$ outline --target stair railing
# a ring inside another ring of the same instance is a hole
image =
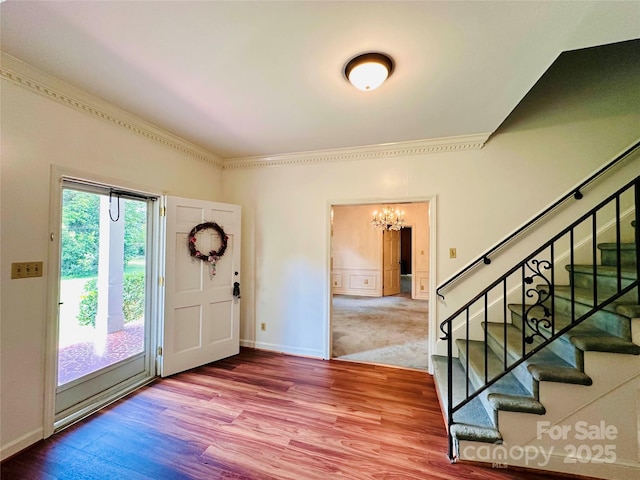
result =
[[[558,338],[616,300],[640,303],[640,175],[583,215],[496,280],[439,325],[447,344],[448,369],[447,416],[449,431],[449,458],[454,462],[453,439],[451,432],[455,414],[506,375]],[[622,228],[632,224],[631,218],[635,219],[635,267],[622,267],[620,248],[616,250],[616,269],[609,274],[615,276],[615,286],[606,290],[598,288],[597,273],[604,267],[598,266],[598,235],[603,232],[615,238],[614,244],[622,244]],[[484,337],[484,377],[479,388],[474,388],[469,373],[469,345],[472,327],[479,324],[471,320],[480,317],[484,323],[483,333],[475,335]],[[489,372],[488,355],[488,324],[502,324],[502,367],[499,372]],[[587,265],[582,267],[591,277],[589,308],[576,309],[576,276],[576,260],[588,261],[592,266],[590,273]],[[465,378],[457,379],[463,383],[464,392],[454,391],[454,324],[459,328],[461,348],[466,348]],[[510,310],[517,310],[516,303],[520,304],[521,338],[516,339],[520,348],[519,357],[509,359],[507,327],[510,323]],[[564,312],[569,321],[566,325],[557,322],[558,312],[555,303],[554,288],[559,282],[569,285],[570,312]],[[457,404],[453,398],[462,398]]]
[[[547,217],[550,213],[563,204],[568,200],[572,198],[579,200],[583,198],[583,190],[601,176],[628,157],[634,152],[640,148],[640,140],[624,151],[569,192],[564,195],[556,201],[498,243],[482,254],[436,288],[436,294],[444,300],[444,296],[441,291],[456,282],[481,263],[487,265],[491,264],[491,256],[496,253],[524,232],[532,227],[542,219]]]

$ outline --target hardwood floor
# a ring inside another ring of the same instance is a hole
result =
[[[1,479],[100,479],[153,480],[176,479],[289,479],[293,480],[362,479],[416,479],[551,480],[564,477],[463,464],[451,465],[446,456],[447,440],[432,377],[422,372],[337,361],[325,361],[245,349],[240,355],[155,382],[68,429],[2,463]]]

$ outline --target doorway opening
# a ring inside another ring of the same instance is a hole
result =
[[[412,287],[413,283],[412,272],[413,255],[412,248],[413,250],[412,237],[413,231],[411,226],[408,226],[400,230],[400,245],[401,251],[400,256],[401,292],[413,295],[413,291]]]
[[[105,400],[155,376],[154,345],[152,333],[155,329],[151,312],[152,283],[150,279],[152,252],[156,251],[153,224],[153,203],[156,198],[125,190],[76,180],[63,179],[61,192],[60,257],[58,291],[58,306],[54,428],[58,430],[101,406]]]
[[[399,231],[381,231],[371,227],[372,212],[382,207],[378,204],[352,205],[336,205],[332,206],[330,338],[332,358],[428,370],[428,346],[429,252],[430,234],[428,201],[390,205],[405,211],[405,226]]]

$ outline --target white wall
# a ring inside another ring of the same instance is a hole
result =
[[[0,438],[3,458],[42,437],[45,357],[46,305],[48,276],[50,169],[52,164],[86,173],[95,178],[109,179],[118,184],[156,192],[218,201],[222,200],[220,169],[207,161],[194,157],[197,147],[189,146],[118,110],[41,74],[4,55],[2,59],[1,108],[1,317]],[[38,81],[44,81],[69,95],[64,99],[79,99],[97,107],[96,112],[86,112],[38,93],[32,88],[18,85],[4,76],[8,69]],[[10,264],[18,261],[44,261],[44,278],[10,280]],[[141,134],[136,129],[114,123],[98,116],[98,111],[131,125],[139,125],[147,131],[173,144],[171,148]],[[184,147],[190,154],[176,150]]]
[[[375,198],[399,201],[408,198],[437,196],[437,219],[436,268],[432,264],[430,270],[439,284],[595,170],[635,138],[636,132],[632,126],[640,121],[640,116],[606,117],[588,122],[576,121],[543,129],[498,134],[481,150],[396,158],[391,165],[386,159],[223,171],[225,200],[243,207],[243,295],[241,337],[249,345],[286,352],[322,356],[325,349],[330,281],[329,206],[337,200],[358,202]],[[442,320],[460,303],[469,299],[473,291],[453,290],[447,292],[447,304],[432,302],[431,308],[437,308],[437,320]],[[457,247],[457,259],[448,259],[448,247]],[[255,331],[261,321],[268,324],[267,332]],[[631,177],[634,167],[637,174],[639,161],[626,173]]]
[[[333,293],[340,294],[371,296],[378,297],[382,296],[382,232],[371,227],[372,211],[381,207],[370,205],[337,205],[332,207],[333,212],[332,231],[332,275],[331,284]]]
[[[224,201],[243,205],[243,272],[244,284],[241,337],[247,345],[287,352],[321,356],[327,354],[330,280],[329,208],[330,204],[392,202],[437,197],[436,244],[436,261],[429,268],[439,284],[572,188],[638,138],[639,113],[639,66],[627,58],[615,60],[609,54],[596,58],[581,58],[556,72],[550,72],[549,80],[540,83],[482,149],[370,159],[304,164],[310,157],[301,156],[289,164],[259,168],[228,168],[223,171]],[[500,261],[494,261],[491,266],[483,267],[478,279],[463,282],[446,291],[446,302],[430,302],[438,323],[473,295],[481,282],[502,272]],[[616,171],[623,177],[631,178],[640,172],[640,155]],[[448,259],[449,246],[457,249],[457,259]],[[574,218],[572,213],[562,209],[559,219]],[[265,332],[255,330],[262,321],[269,325]],[[589,193],[580,205],[591,202]],[[556,228],[552,221],[544,226]]]

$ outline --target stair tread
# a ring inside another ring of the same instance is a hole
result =
[[[565,334],[569,338],[574,335],[614,336],[613,334],[583,322],[581,322]],[[572,323],[570,317],[560,312],[556,312],[554,319],[554,333],[568,326]],[[540,319],[545,317],[545,312],[542,306],[533,306],[526,304],[526,308],[532,307],[529,311],[528,317]],[[509,309],[522,317],[523,311],[522,305],[516,304],[510,304]],[[551,328],[540,323],[540,329],[547,333],[551,333]]]
[[[454,413],[454,421],[458,424],[462,424],[474,427],[480,429],[495,429],[492,421],[488,415],[479,398],[476,398],[467,405]],[[434,376],[439,393],[443,411],[447,413],[448,403],[447,395],[448,389],[448,364],[446,356],[432,355],[432,361],[434,368]],[[464,379],[466,375],[460,362],[457,358],[453,358],[453,377],[454,381],[453,390],[453,404],[456,405],[465,400],[466,396],[466,391]]]
[[[545,318],[545,309],[541,306],[538,305],[534,306],[526,304],[524,309],[522,304],[509,304],[508,307],[511,311],[521,316],[523,315],[523,310],[532,307],[529,311],[528,316],[531,318],[536,318],[538,319]],[[574,327],[567,335],[578,333],[583,334],[606,335],[612,335],[605,331],[589,325],[583,322]],[[566,315],[562,313],[556,312],[554,319],[554,333],[568,326],[572,323],[570,318]],[[550,333],[551,329],[540,323],[540,329],[546,333]]]
[[[565,333],[564,337],[580,350],[630,354],[640,354],[640,347],[630,340],[619,337],[596,327],[586,324],[583,322]],[[555,327],[554,331],[556,332],[571,324],[569,317],[558,312],[554,319]],[[534,306],[529,312],[531,317],[540,318],[544,316],[544,308],[540,306]],[[522,305],[509,305],[510,310],[522,315]],[[550,335],[551,329],[541,324],[539,328]]]
[[[596,265],[596,274],[599,276],[613,277],[618,275],[618,267],[614,266],[600,265]],[[572,266],[570,265],[565,266],[566,271],[573,271],[579,273],[586,273],[593,274],[593,264],[576,264]],[[635,267],[623,266],[620,269],[621,278],[628,280],[635,280],[637,277],[637,272]]]
[[[620,250],[632,250],[632,251],[636,249],[635,243],[629,242],[616,243],[614,242],[604,242],[598,244],[597,247],[602,250],[618,250],[618,246]]]
[[[484,427],[472,424],[459,423],[455,423],[450,427],[450,431],[453,437],[460,441],[475,441],[494,444],[502,443],[502,437],[499,431],[494,427]]]
[[[584,305],[593,307],[593,289],[578,287],[573,287],[573,295],[575,300]],[[554,286],[553,291],[554,295],[567,300],[571,300],[571,295],[572,287],[569,285],[560,285],[558,286]],[[624,300],[614,300],[605,307],[604,310],[616,313],[616,306],[625,304]],[[603,292],[599,289],[598,294],[598,301],[602,302],[609,299],[612,295],[609,293]],[[546,287],[540,287],[543,289]]]
[[[484,359],[485,351],[484,342],[478,341],[470,340],[468,345],[469,357],[469,366],[476,377],[476,382],[472,377],[472,382],[477,388],[484,383]],[[487,390],[487,394],[494,393],[516,395],[524,397],[531,397],[531,392],[524,387],[513,373],[509,373],[492,385]],[[487,378],[490,380],[503,373],[503,363],[499,357],[489,348],[487,348],[487,361],[488,373]],[[466,341],[462,340],[456,342],[462,356],[466,357],[465,353],[466,347]],[[464,369],[465,363],[461,357],[460,361]]]
[[[549,349],[543,348],[532,357],[524,362],[527,366],[533,364],[546,365],[565,368],[574,368],[572,365]],[[521,358],[522,348],[521,330],[511,324],[507,324],[507,352],[511,360],[510,364]],[[488,334],[501,343],[504,336],[503,325],[498,323],[489,323],[485,325],[488,330]],[[536,347],[543,342],[538,338],[534,338],[534,343],[527,346],[529,350]]]
[[[479,398],[475,399],[454,413],[454,422],[449,428],[451,435],[459,441],[465,440],[499,444],[502,440],[502,436],[489,417]],[[434,368],[434,376],[442,405],[443,411],[447,413],[448,405],[447,393],[448,389],[448,362],[446,356],[433,355],[432,360]],[[463,367],[457,358],[453,358],[452,366],[454,382],[453,391],[453,403],[457,405],[465,399],[466,392],[464,380],[460,381],[466,377]]]
[[[534,379],[538,381],[544,381],[585,385],[592,385],[592,379],[582,371],[574,367],[563,367],[555,365],[548,365],[533,363],[526,367]]]
[[[634,304],[619,304],[615,306],[616,312],[620,314],[629,318],[640,318],[640,305]]]
[[[544,405],[534,398],[530,396],[525,396],[495,393],[488,394],[488,399],[494,409],[499,410],[516,412],[533,413],[540,415],[547,413]]]
[[[640,347],[634,343],[618,337],[612,336],[600,338],[592,335],[575,335],[571,337],[571,342],[578,348],[584,351],[593,351],[640,355]]]
[[[543,348],[533,356],[523,362],[529,372],[536,381],[551,381],[555,382],[587,385],[591,384],[591,378],[579,369],[573,366],[548,348]],[[512,360],[515,361],[520,358],[522,349],[521,330],[514,326],[509,324],[507,327],[507,351]],[[487,327],[488,333],[500,343],[503,336],[503,325],[495,323],[489,323]],[[537,336],[529,347],[529,349],[535,348],[543,342]]]

